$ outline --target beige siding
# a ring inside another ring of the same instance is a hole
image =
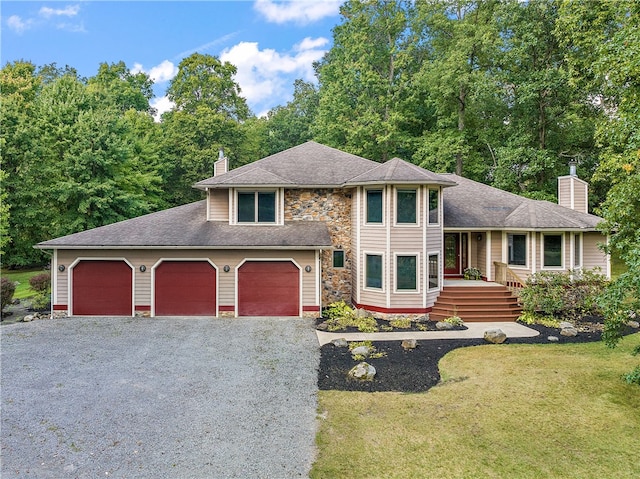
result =
[[[228,190],[208,189],[209,212],[209,216],[208,220],[213,221],[229,221],[229,192]]]
[[[491,279],[493,280],[495,277],[495,266],[493,263],[497,261],[500,262],[505,262],[506,258],[503,258],[503,251],[502,238],[503,236],[501,231],[491,231],[491,241],[490,245],[491,257]]]
[[[558,203],[562,206],[582,212],[587,213],[588,211],[588,184],[584,181],[574,176],[566,176],[558,178]]]
[[[317,268],[315,251],[255,251],[233,250],[174,250],[58,250],[58,265],[65,265],[65,272],[57,271],[56,278],[57,284],[56,305],[68,305],[69,266],[79,258],[87,259],[106,258],[123,258],[130,262],[134,268],[135,306],[150,306],[152,302],[152,267],[163,259],[208,259],[218,268],[218,306],[235,306],[235,299],[236,269],[245,258],[252,259],[293,259],[301,269],[302,281],[302,306],[319,306],[317,295]],[[224,265],[230,265],[230,270],[228,274],[223,271]],[[147,269],[143,274],[139,269],[140,265],[145,265]],[[303,269],[308,265],[312,267],[312,271],[308,273]]]
[[[602,234],[595,232],[590,233],[585,233],[583,236],[583,268],[586,269],[600,268],[603,275],[604,274],[610,274],[609,269],[609,261],[608,256],[599,249],[598,244],[602,243],[606,243],[606,238]]]

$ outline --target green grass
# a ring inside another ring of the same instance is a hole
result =
[[[419,394],[324,391],[319,392],[319,430],[317,437],[318,455],[310,476],[315,479],[341,477],[362,478],[581,478],[640,478],[640,462],[637,457],[637,447],[640,437],[640,386],[625,384],[621,377],[638,365],[639,359],[629,354],[640,342],[639,333],[625,338],[616,349],[607,349],[601,342],[570,345],[491,345],[458,349],[445,356],[440,364],[444,380],[440,386]]]
[[[14,294],[14,299],[19,299],[21,300],[31,298],[37,293],[31,289],[29,283],[30,278],[45,271],[39,269],[37,270],[18,270],[20,271],[2,270],[1,273],[2,277],[5,277],[17,284],[15,293]]]

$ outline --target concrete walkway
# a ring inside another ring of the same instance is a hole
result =
[[[485,330],[499,328],[509,337],[534,337],[539,335],[538,331],[515,322],[470,322],[465,324],[468,330],[440,331],[423,331],[389,332],[365,333],[355,333],[333,332],[316,331],[320,346],[329,343],[334,339],[343,338],[349,341],[401,341],[405,339],[427,340],[432,339],[466,339],[483,338]]]

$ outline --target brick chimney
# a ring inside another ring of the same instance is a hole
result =
[[[219,148],[219,155],[218,159],[214,164],[214,177],[224,174],[228,171],[228,158],[224,154],[223,148]]]
[[[558,201],[559,205],[588,214],[588,183],[577,177],[577,162],[571,161],[569,164],[569,175],[558,177]]]

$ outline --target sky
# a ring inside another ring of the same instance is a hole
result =
[[[332,44],[332,28],[340,22],[339,7],[343,0],[300,0],[286,1],[264,0],[142,1],[57,1],[2,1],[0,5],[0,59],[3,66],[9,62],[25,60],[41,66],[55,62],[59,67],[72,66],[84,77],[95,76],[101,63],[116,63],[122,60],[132,72],[146,72],[155,81],[152,105],[161,113],[172,107],[165,93],[170,81],[176,74],[180,61],[195,52],[212,55],[237,66],[236,80],[253,113],[262,117],[274,106],[283,105],[292,99],[294,79],[315,81],[312,65],[330,49]]]

